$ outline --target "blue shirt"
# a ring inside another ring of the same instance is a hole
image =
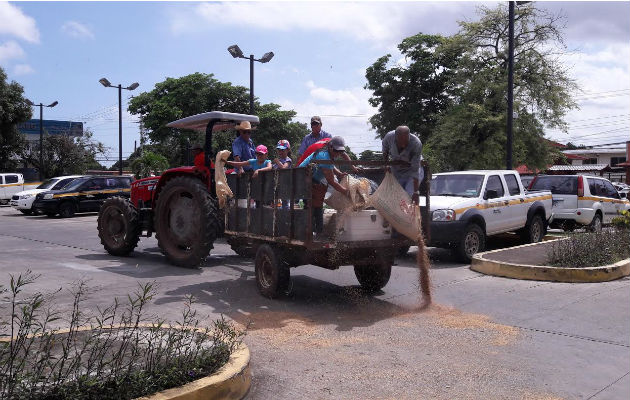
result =
[[[232,151],[233,157],[239,157],[241,161],[246,161],[251,159],[255,159],[255,148],[252,140],[250,138],[248,143],[242,139],[242,136],[238,136],[233,142],[232,147]],[[244,169],[247,170],[252,169],[248,166],[245,166]]]
[[[279,159],[279,160],[282,164],[289,163],[289,166],[286,168],[291,168],[292,166],[292,159],[289,157],[287,157],[283,159]],[[280,167],[278,165],[274,163],[273,165],[273,169],[279,169]]]
[[[312,160],[331,160],[329,153],[327,150],[324,149],[313,153],[303,160],[299,167],[304,167],[311,163]],[[322,181],[325,180],[323,169],[328,169],[332,170],[335,166],[331,163],[329,164],[315,164],[313,171],[312,180],[323,183]]]
[[[247,160],[250,165],[250,168],[255,171],[263,168],[267,166],[268,165],[270,165],[271,161],[267,159],[261,164],[258,163],[257,159],[253,158],[255,159],[251,159]]]
[[[316,137],[311,133],[305,136],[300,146],[298,151],[298,155],[302,155],[310,145],[324,138],[332,138],[331,134],[324,131],[325,130],[320,130],[319,135]]]

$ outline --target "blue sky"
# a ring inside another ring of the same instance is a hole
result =
[[[26,97],[37,103],[59,101],[57,108],[45,109],[44,118],[81,121],[95,133],[95,137],[111,148],[112,159],[117,159],[118,133],[117,90],[103,88],[97,81],[102,77],[125,86],[137,81],[141,84],[135,93],[148,90],[167,77],[177,77],[196,72],[213,73],[218,80],[249,87],[249,66],[246,60],[233,59],[226,50],[229,45],[238,44],[245,53],[259,57],[269,50],[276,54],[271,63],[255,65],[255,94],[263,102],[274,102],[298,112],[298,121],[305,122],[313,115],[322,115],[325,130],[345,137],[354,151],[380,148],[366,120],[376,111],[367,103],[371,93],[363,89],[365,68],[382,55],[390,53],[398,60],[396,45],[404,38],[420,32],[448,35],[457,31],[457,20],[474,20],[477,3],[465,2],[75,2],[0,2],[0,63],[11,79],[23,84]],[[538,2],[537,6],[566,14],[565,40],[569,50],[562,58],[572,76],[579,82],[583,91],[578,99],[581,109],[567,116],[571,126],[569,134],[548,130],[548,137],[565,142],[571,140],[592,144],[622,141],[630,139],[630,2]],[[133,151],[133,142],[139,138],[137,118],[124,114],[124,155]],[[123,100],[135,92],[123,92]]]

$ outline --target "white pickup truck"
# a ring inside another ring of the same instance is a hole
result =
[[[527,192],[523,187],[518,173],[510,170],[478,170],[435,174],[431,180],[430,212],[431,218],[430,229],[431,233],[429,245],[435,247],[452,248],[462,261],[469,262],[474,254],[484,250],[487,237],[506,232],[518,232],[526,243],[531,243],[541,241],[546,231],[552,208],[552,195],[550,191]]]
[[[0,173],[0,204],[8,204],[13,195],[18,192],[25,190],[24,186],[24,182],[23,175],[18,173]]]

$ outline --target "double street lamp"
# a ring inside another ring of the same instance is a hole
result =
[[[250,108],[249,113],[253,115],[254,113],[254,61],[262,63],[266,63],[270,61],[274,56],[274,52],[268,52],[263,55],[260,59],[255,59],[253,55],[246,57],[241,50],[238,45],[233,45],[228,47],[228,52],[235,58],[241,58],[250,60]]]
[[[121,84],[116,85],[112,85],[106,78],[102,78],[98,81],[105,87],[118,88],[119,110],[119,174],[122,175],[123,173],[122,150],[122,106],[121,95],[122,89],[132,91],[136,89],[140,84],[136,82],[127,87],[123,88]]]
[[[31,101],[27,99],[27,103],[31,106],[35,106],[40,108],[39,129],[40,134],[39,141],[39,181],[43,180],[43,121],[43,107],[47,107],[51,108],[56,106],[58,103],[58,101],[54,101],[54,102],[48,105],[42,104],[44,103],[36,104]]]

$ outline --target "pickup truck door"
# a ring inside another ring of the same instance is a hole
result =
[[[508,216],[509,202],[508,197],[502,180],[499,175],[490,175],[487,179],[486,186],[483,192],[482,204],[483,214],[486,224],[486,234],[492,234],[508,230],[509,230],[509,214]],[[489,198],[490,191],[495,191],[497,196],[494,198]]]
[[[503,176],[508,192],[510,204],[507,211],[509,222],[509,230],[518,229],[524,227],[527,222],[527,211],[530,204],[526,203],[525,194],[515,174],[511,173],[503,174]]]

